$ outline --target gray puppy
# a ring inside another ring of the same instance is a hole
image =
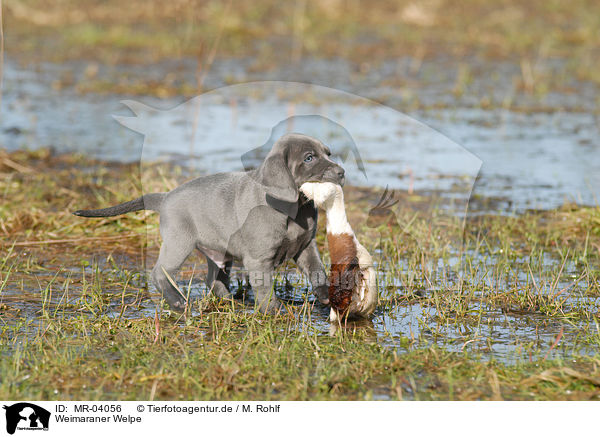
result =
[[[304,274],[308,275],[314,293],[322,304],[329,304],[326,273],[318,253],[315,238],[317,219],[317,208],[298,191],[304,182],[331,182],[342,185],[344,181],[344,170],[330,159],[331,151],[316,139],[300,134],[288,134],[279,139],[258,168],[247,172],[221,173],[194,179],[167,193],[152,193],[122,204],[103,209],[75,211],[75,215],[86,217],[107,217],[140,210],[151,210],[160,212],[160,230],[162,241],[159,257],[152,271],[152,280],[170,306],[177,311],[184,311],[186,299],[172,283],[182,264],[195,248],[206,256],[208,264],[207,286],[219,297],[227,297],[229,293],[229,275],[233,259],[240,260],[248,271],[257,306],[262,312],[277,312],[282,304],[272,293],[272,278],[274,269],[289,259],[293,259]]]

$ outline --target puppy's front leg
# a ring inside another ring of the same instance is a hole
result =
[[[274,314],[283,310],[283,305],[280,300],[276,297],[273,285],[273,279],[274,267],[272,263],[245,260],[244,263],[249,272],[250,283],[255,296],[255,304],[260,312]]]
[[[326,305],[329,304],[327,275],[320,258],[314,237],[310,244],[294,258],[297,265],[308,278],[311,283],[312,289],[314,294],[322,304]]]
[[[213,260],[207,257],[208,271],[206,279],[206,284],[210,291],[216,296],[220,298],[230,298],[229,286],[230,282],[230,271],[233,263],[229,261],[224,263],[224,267],[220,268]]]

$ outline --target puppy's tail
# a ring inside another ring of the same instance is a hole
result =
[[[75,215],[85,217],[109,217],[140,210],[147,210],[158,211],[166,194],[167,193],[151,193],[142,196],[142,197],[111,207],[101,209],[89,210],[79,210],[72,213]]]

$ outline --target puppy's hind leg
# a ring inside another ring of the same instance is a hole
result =
[[[224,268],[220,268],[211,258],[207,257],[208,269],[208,273],[206,279],[206,284],[209,290],[216,296],[220,298],[231,298],[229,287],[230,281],[230,273],[232,265],[231,261],[224,262]]]
[[[179,312],[185,311],[186,298],[170,281],[174,282],[180,267],[194,248],[193,242],[181,238],[164,241],[161,247],[159,257],[152,271],[152,279],[154,284],[172,309]]]

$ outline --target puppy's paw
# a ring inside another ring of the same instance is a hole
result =
[[[268,314],[273,315],[282,314],[286,313],[286,309],[283,303],[277,298],[273,297],[267,302],[263,300],[262,302],[258,303],[257,308],[258,311],[264,314]]]
[[[170,310],[180,314],[185,312],[187,303],[186,301],[182,299],[170,298],[170,296],[167,296],[165,300],[166,304],[167,303]]]
[[[211,291],[216,297],[223,299],[231,300],[233,296],[232,295],[230,291],[223,283],[216,281],[215,281],[212,286]]]
[[[313,292],[321,304],[325,305],[329,305],[330,301],[329,300],[329,294],[328,287],[327,285],[323,285],[313,289]]]

